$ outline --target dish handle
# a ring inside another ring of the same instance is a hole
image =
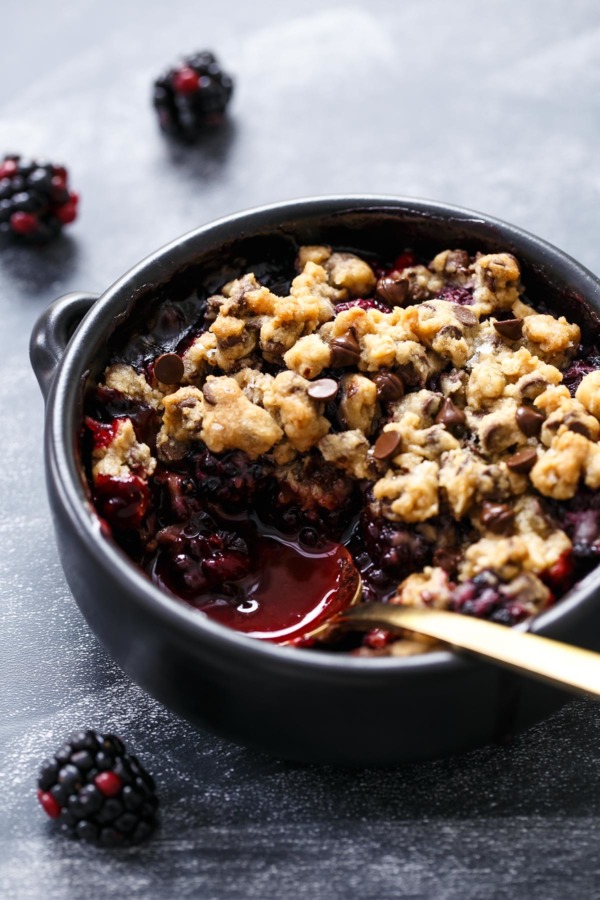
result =
[[[53,302],[38,318],[33,328],[30,340],[30,361],[45,401],[46,400],[58,365],[75,330],[99,296],[78,291],[65,295]]]

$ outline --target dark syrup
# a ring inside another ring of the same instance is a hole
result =
[[[231,599],[215,595],[195,604],[212,619],[253,637],[278,643],[290,641],[307,635],[350,604],[357,586],[356,572],[349,553],[342,545],[329,542],[320,550],[308,551],[295,542],[284,542],[274,538],[262,537],[256,541],[256,572],[245,580],[242,597],[238,603],[232,603]]]

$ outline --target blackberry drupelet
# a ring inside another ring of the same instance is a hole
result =
[[[463,306],[468,306],[473,305],[474,301],[473,291],[472,288],[468,288],[457,285],[448,285],[443,287],[436,298]]]
[[[572,396],[574,396],[583,378],[591,372],[600,369],[600,348],[597,346],[581,346],[577,355],[563,375],[563,383],[569,390]]]
[[[392,311],[392,307],[380,299],[376,298],[368,298],[366,299],[355,299],[338,303],[335,307],[335,313],[336,315],[342,312],[355,307],[365,310],[372,309],[376,309],[383,313],[389,313]]]
[[[153,779],[143,768],[135,756],[126,752],[123,743],[114,735],[104,735],[89,730],[76,733],[50,758],[42,764],[38,781],[38,799],[44,810],[51,818],[58,819],[63,830],[75,837],[102,846],[125,846],[142,842],[152,833],[156,825],[156,810],[158,805]]]
[[[165,132],[192,141],[208,128],[221,123],[233,90],[233,82],[230,76],[223,72],[215,56],[210,51],[202,51],[183,58],[178,66],[170,68],[166,73],[155,81],[153,100],[154,106],[158,114],[160,126]]]
[[[518,596],[511,589],[510,583],[504,583],[492,570],[483,570],[472,579],[456,585],[452,593],[450,609],[465,615],[488,619],[496,623],[512,626],[528,618],[533,612],[527,603],[527,598]]]
[[[247,508],[258,488],[269,473],[269,465],[260,461],[252,461],[242,451],[230,451],[217,455],[204,448],[192,455],[192,469],[197,487],[200,494],[230,510]]]
[[[30,242],[43,242],[57,235],[65,224],[69,224],[76,219],[79,199],[77,194],[69,190],[67,170],[62,166],[50,163],[26,159],[18,155],[6,155],[0,163],[0,234],[13,235]]]

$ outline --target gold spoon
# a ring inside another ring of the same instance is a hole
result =
[[[494,662],[523,674],[543,680],[570,691],[600,698],[600,654],[554,640],[487,621],[450,612],[428,608],[419,608],[380,603],[353,605],[334,620],[343,626],[365,630],[380,628],[393,632],[406,630],[419,633],[445,642],[453,648]]]

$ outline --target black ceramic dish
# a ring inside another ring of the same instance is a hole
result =
[[[70,294],[53,304],[36,323],[31,340],[32,364],[47,402],[45,444],[48,489],[62,562],[69,585],[85,617],[116,660],[144,688],[182,715],[231,739],[290,759],[349,764],[389,764],[443,756],[501,739],[534,723],[562,704],[568,696],[554,689],[446,651],[405,659],[366,659],[271,646],[220,626],[157,589],[103,532],[87,495],[77,445],[85,384],[103,369],[108,341],[121,324],[158,294],[184,298],[196,282],[224,264],[237,274],[268,253],[290,253],[297,243],[324,242],[381,254],[405,246],[441,249],[450,246],[515,252],[522,265],[528,296],[588,327],[599,328],[600,282],[582,266],[552,246],[506,223],[465,210],[429,202],[383,197],[303,199],[239,214],[195,230],[147,258],[99,297]],[[600,651],[600,567],[555,607],[532,622],[531,631]]]

